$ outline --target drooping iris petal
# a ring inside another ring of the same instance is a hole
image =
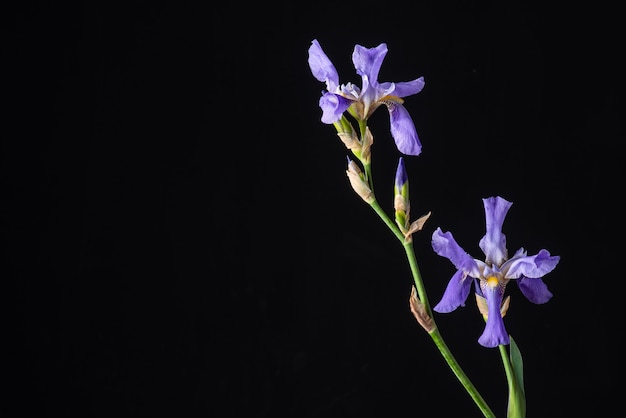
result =
[[[386,102],[390,117],[390,126],[391,134],[399,151],[404,154],[409,155],[416,156],[421,153],[422,146],[417,134],[415,126],[410,115],[404,106],[394,102]]]
[[[477,278],[481,276],[478,261],[474,259],[459,246],[450,232],[443,233],[441,228],[437,228],[432,235],[432,247],[438,255],[448,258],[457,269],[463,271],[469,275]]]
[[[459,270],[453,276],[449,282],[441,300],[433,309],[437,312],[442,313],[448,313],[453,311],[459,307],[464,306],[471,288],[472,279]]]
[[[521,292],[528,300],[536,304],[542,304],[547,302],[551,299],[553,295],[548,289],[546,285],[541,278],[529,278],[523,276],[516,280],[516,282]]]
[[[502,228],[505,217],[512,203],[506,200],[498,196],[483,199],[486,223],[486,235],[480,240],[479,245],[486,257],[486,263],[499,265],[508,258],[506,246],[506,237],[502,232]]]
[[[541,249],[539,253],[533,256],[528,256],[514,257],[506,262],[507,270],[506,277],[512,279],[516,279],[522,276],[525,276],[531,278],[539,278],[552,271],[556,266],[560,260],[560,256],[551,256],[547,250]]]
[[[308,63],[314,77],[319,81],[326,83],[327,89],[331,92],[335,92],[339,85],[339,77],[335,67],[322,49],[318,41],[314,38],[308,51]]]
[[[347,110],[351,103],[351,101],[341,96],[330,93],[325,93],[320,98],[319,105],[322,110],[322,114],[321,121],[327,124],[331,124],[341,119],[343,113]]]
[[[504,325],[504,322],[500,310],[500,306],[502,302],[503,294],[501,288],[497,286],[493,287],[487,286],[482,290],[487,301],[488,311],[488,315],[484,330],[478,341],[482,346],[491,348],[496,347],[501,344],[506,345],[510,343],[509,337]]]

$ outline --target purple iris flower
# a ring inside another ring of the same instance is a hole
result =
[[[505,288],[510,280],[516,281],[522,294],[530,301],[537,304],[544,304],[553,296],[541,278],[554,269],[560,260],[560,256],[551,256],[547,250],[543,249],[533,256],[528,256],[526,251],[521,247],[509,260],[506,245],[506,238],[502,231],[502,226],[506,215],[512,203],[500,197],[483,198],[486,220],[486,233],[478,243],[485,256],[485,261],[474,259],[459,246],[450,232],[443,233],[439,227],[434,232],[432,238],[433,249],[438,255],[448,258],[458,270],[450,280],[441,300],[433,309],[437,312],[448,313],[465,304],[470,291],[471,283],[475,282],[475,291],[478,296],[485,299],[488,310],[484,332],[477,341],[485,347],[495,347],[501,344],[509,344],[510,340],[505,328],[501,310]]]
[[[335,67],[322,49],[318,41],[314,39],[309,49],[308,62],[313,75],[318,80],[325,83],[327,89],[319,100],[319,104],[322,111],[322,123],[332,124],[340,120],[347,109],[351,114],[361,121],[367,120],[380,105],[384,104],[388,109],[390,116],[391,133],[399,151],[407,155],[420,155],[422,147],[413,122],[406,108],[402,105],[404,97],[416,94],[422,90],[425,84],[423,76],[408,82],[378,82],[379,71],[388,50],[386,44],[382,43],[374,48],[365,48],[357,44],[351,57],[357,73],[363,79],[361,88],[351,83],[339,84],[339,77]]]

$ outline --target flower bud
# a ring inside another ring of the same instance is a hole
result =
[[[375,197],[368,183],[365,179],[365,177],[358,165],[353,161],[348,158],[348,168],[346,172],[352,187],[355,191],[362,199],[368,203],[371,203],[375,201]]]
[[[432,213],[429,212],[410,224],[410,207],[408,181],[408,176],[405,169],[403,158],[400,156],[396,174],[394,188],[394,198],[395,220],[407,243],[412,241],[412,234],[421,230],[423,226]]]
[[[408,228],[409,223],[410,203],[408,197],[408,176],[405,169],[403,157],[400,157],[396,172],[394,187],[394,198],[395,220],[400,229],[404,233]]]

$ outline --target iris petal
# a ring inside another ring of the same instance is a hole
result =
[[[418,77],[420,78],[407,82],[395,82],[395,88],[393,94],[401,98],[402,98],[419,93],[424,87],[425,83],[424,81],[424,77]]]
[[[397,97],[401,97],[396,94],[396,83],[392,82],[382,82],[377,85],[377,93],[378,99],[385,98],[383,97],[388,96],[392,95]]]
[[[397,147],[400,152],[407,155],[418,156],[421,152],[422,146],[417,134],[414,124],[410,115],[404,106],[393,102],[388,102],[387,106],[390,116],[390,127],[392,137],[393,137]]]
[[[318,81],[325,82],[329,91],[335,91],[339,84],[339,77],[335,67],[322,49],[318,41],[314,39],[309,49],[308,63],[313,75]]]
[[[536,304],[542,304],[547,302],[551,299],[553,295],[548,289],[546,285],[541,278],[535,278],[521,277],[516,281],[521,292],[528,300]]]
[[[435,252],[439,255],[448,258],[458,270],[462,270],[472,277],[480,278],[480,270],[477,261],[464,251],[457,243],[450,232],[443,233],[439,226],[432,234],[432,246]]]
[[[459,270],[453,276],[449,282],[441,300],[433,309],[437,312],[442,313],[448,313],[453,311],[460,306],[464,306],[471,288],[472,279]]]
[[[505,328],[503,319],[500,312],[500,307],[503,295],[501,289],[498,287],[487,287],[484,292],[488,307],[488,316],[486,322],[485,328],[478,341],[482,346],[490,348],[496,347],[501,344],[508,345],[510,342],[509,336]]]
[[[531,278],[539,278],[552,271],[556,266],[560,260],[560,256],[551,256],[547,250],[543,249],[533,256],[515,257],[505,263],[509,266],[506,274],[507,278],[516,279],[519,277],[524,276]]]
[[[331,124],[341,119],[343,113],[347,110],[351,103],[351,101],[341,96],[330,93],[326,93],[320,97],[319,105],[322,110],[322,114],[321,121],[327,124]]]
[[[353,53],[352,58],[357,74],[360,76],[369,78],[372,86],[376,87],[379,73],[383,61],[388,51],[386,43],[382,43],[374,48],[366,48],[360,45],[356,45]]]
[[[486,223],[486,233],[479,243],[479,245],[486,257],[487,264],[493,263],[499,265],[508,258],[506,246],[506,237],[502,232],[502,228],[505,217],[512,203],[498,196],[483,199]]]

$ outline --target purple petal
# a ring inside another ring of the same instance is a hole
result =
[[[484,298],[486,298],[485,297],[480,286],[479,281],[480,280],[474,280],[475,285],[474,288],[474,292],[478,295]]]
[[[388,51],[386,43],[382,43],[375,48],[366,48],[360,45],[356,45],[352,56],[352,60],[356,70],[357,74],[363,77],[367,77],[374,88],[377,85],[378,75],[384,59]]]
[[[460,306],[465,306],[465,302],[469,294],[471,286],[472,279],[459,270],[454,275],[449,282],[441,300],[433,309],[437,312],[442,313],[447,313],[453,311]]]
[[[483,199],[486,223],[486,235],[480,240],[479,245],[486,257],[486,263],[500,265],[507,259],[506,238],[502,231],[502,226],[506,215],[512,203],[498,196]]]
[[[474,259],[461,248],[457,243],[450,232],[443,233],[441,228],[437,228],[432,235],[432,246],[435,252],[439,255],[448,258],[458,270],[460,270],[473,277],[480,278],[480,270],[477,260]]]
[[[509,260],[505,263],[508,267],[506,273],[506,277],[510,279],[516,279],[523,276],[531,278],[539,278],[552,271],[556,266],[560,260],[560,256],[551,256],[547,250],[541,249],[539,253],[533,256],[529,256],[515,257]]]
[[[536,278],[520,277],[516,282],[522,294],[530,301],[536,304],[542,304],[547,302],[551,299],[553,295],[548,289],[546,285],[541,278]]]
[[[398,149],[402,154],[416,156],[420,154],[422,147],[413,122],[409,113],[402,105],[392,102],[386,102],[390,117],[391,133]]]
[[[496,347],[501,344],[506,345],[510,343],[509,336],[505,328],[503,319],[501,315],[500,308],[502,301],[503,294],[501,288],[497,287],[491,287],[487,286],[484,290],[485,297],[487,301],[488,311],[488,316],[486,322],[485,328],[478,341],[482,346],[490,348]]]
[[[319,105],[322,110],[322,114],[321,121],[327,124],[331,124],[341,119],[342,115],[348,108],[352,102],[349,100],[341,96],[327,92],[320,97]]]
[[[309,55],[308,60],[309,66],[315,78],[320,81],[325,82],[328,90],[334,92],[337,88],[339,84],[339,78],[336,69],[319,44],[318,40],[313,40],[311,45],[308,51]]]
[[[393,92],[394,95],[402,98],[419,93],[423,89],[425,84],[424,77],[420,77],[416,79],[408,82],[395,82],[395,88]]]

